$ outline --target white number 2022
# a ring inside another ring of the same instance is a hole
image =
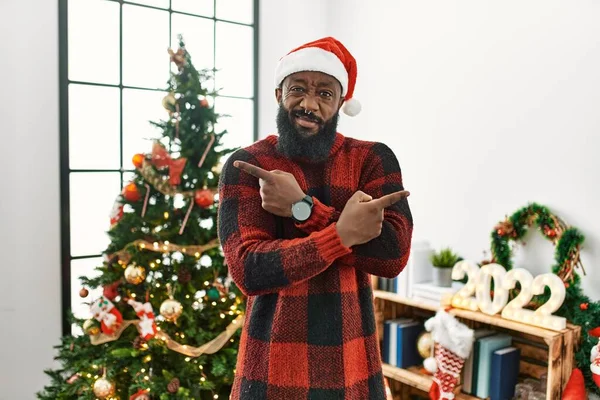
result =
[[[566,319],[551,314],[559,309],[565,298],[565,286],[559,277],[551,273],[539,275],[534,279],[530,272],[521,268],[514,269],[507,272],[503,266],[494,263],[485,265],[481,268],[469,261],[465,260],[459,262],[453,267],[452,278],[456,280],[463,279],[467,274],[467,283],[452,297],[452,307],[474,311],[478,310],[489,315],[501,314],[503,318],[512,320],[553,330],[561,330],[566,328]],[[534,295],[543,294],[546,286],[551,290],[551,297],[547,302],[534,311],[524,309]],[[521,290],[516,298],[508,302],[508,292],[515,287],[516,282],[520,282]],[[491,297],[491,283],[493,278],[494,284],[494,292],[493,301]],[[472,297],[475,292],[476,297]]]

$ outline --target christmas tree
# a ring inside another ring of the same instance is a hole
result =
[[[168,82],[168,94],[163,101],[168,119],[151,123],[161,130],[162,138],[154,141],[148,154],[134,155],[135,176],[117,198],[110,220],[110,244],[104,253],[104,263],[96,269],[101,273],[95,278],[81,277],[82,287],[80,295],[88,301],[93,318],[86,320],[71,318],[86,334],[64,337],[57,348],[61,369],[46,371],[52,382],[38,394],[38,399],[131,399],[227,399],[231,390],[244,309],[242,294],[229,277],[217,236],[218,187],[220,158],[235,149],[218,150],[224,132],[215,132],[215,125],[219,117],[206,99],[216,94],[205,90],[204,85],[210,78],[210,71],[199,71],[195,69],[180,36],[179,50],[168,52],[175,66]],[[101,295],[93,298],[89,289],[100,291]]]

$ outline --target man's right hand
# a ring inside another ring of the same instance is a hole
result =
[[[337,230],[343,245],[350,247],[368,242],[381,234],[384,218],[384,210],[411,194],[407,191],[403,190],[386,195],[378,199],[373,200],[371,196],[361,191],[356,192],[347,202],[336,224]]]

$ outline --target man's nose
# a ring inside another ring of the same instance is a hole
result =
[[[318,103],[315,97],[316,96],[314,96],[310,94],[306,94],[303,99],[301,103],[301,107],[308,111],[315,112],[318,110]]]

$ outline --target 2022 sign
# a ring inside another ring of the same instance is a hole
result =
[[[530,272],[522,268],[518,268],[507,271],[503,266],[493,263],[485,265],[480,268],[472,262],[466,260],[458,262],[453,268],[452,278],[456,280],[462,279],[467,275],[467,283],[452,298],[452,307],[475,311],[479,310],[487,315],[495,315],[500,313],[503,318],[552,330],[561,330],[566,328],[566,318],[551,315],[560,308],[565,298],[566,291],[563,281],[557,276],[551,273],[540,274],[534,278]],[[546,286],[551,290],[551,297],[547,302],[534,311],[522,308],[529,303],[533,296],[543,294]],[[509,302],[509,290],[513,289],[518,281],[522,289],[517,297]],[[494,293],[492,301],[491,294],[491,284],[494,279]]]

